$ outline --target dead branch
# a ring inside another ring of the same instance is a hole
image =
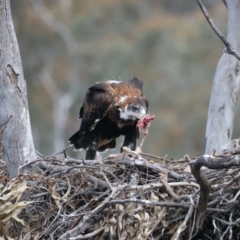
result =
[[[179,227],[171,239],[172,240],[178,240],[180,236],[181,232],[182,232],[186,229],[187,225],[186,227],[187,222],[191,217],[193,212],[194,204],[194,202],[191,195],[189,197],[191,204],[191,206],[189,208],[187,215],[186,215],[184,220]]]
[[[234,56],[239,60],[240,60],[240,56],[238,52],[234,49],[217,27],[213,22],[210,17],[209,14],[203,4],[201,0],[196,0],[199,6],[207,21],[213,30],[216,34],[221,40],[224,44],[226,48],[224,51],[226,53],[230,54]]]
[[[190,164],[191,169],[192,173],[195,178],[197,182],[200,186],[200,194],[198,203],[198,207],[196,215],[196,227],[197,231],[201,228],[205,218],[205,215],[208,201],[210,189],[210,185],[207,179],[204,174],[200,170],[203,165],[208,165],[208,164],[205,159],[200,158]]]

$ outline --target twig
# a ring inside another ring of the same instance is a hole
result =
[[[232,240],[233,231],[232,228],[233,223],[232,222],[232,214],[234,213],[230,213],[229,222],[230,223],[229,230],[229,240]]]
[[[226,199],[228,203],[230,203],[235,202],[240,194],[240,190],[239,190],[233,199],[229,200]]]
[[[167,174],[160,174],[160,177],[161,181],[165,187],[170,196],[174,198],[175,199],[179,200],[180,199],[189,198],[189,195],[185,195],[179,196],[176,194],[175,193],[172,189],[167,180]]]
[[[102,227],[90,233],[85,235],[81,235],[81,234],[76,237],[72,237],[70,238],[71,240],[84,239],[89,239],[94,236],[101,232],[106,228]]]
[[[96,215],[104,209],[108,204],[111,199],[115,198],[118,194],[118,189],[114,189],[110,195],[109,197],[108,197],[99,205],[92,211],[84,216],[82,221],[80,222],[78,226],[68,231],[59,237],[59,240],[63,240],[67,239],[71,237],[71,238],[78,234],[82,232],[84,232],[84,225],[86,225],[91,218],[95,215]]]
[[[228,182],[223,184],[217,185],[219,184],[213,185],[210,187],[215,190],[215,191],[221,189],[222,188],[226,188],[230,186],[234,183],[240,179],[240,174],[239,174],[236,176]]]
[[[229,230],[229,227],[227,227],[227,228],[221,236],[220,240],[224,240],[225,238],[225,236]]]
[[[103,176],[105,180],[108,184],[110,189],[113,190],[113,188],[111,184],[105,174],[102,170],[101,168],[100,172]]]
[[[154,158],[160,160],[164,160],[165,158],[154,155],[147,153],[140,152],[139,154],[142,156]]]
[[[189,208],[189,205],[180,204],[172,202],[159,202],[146,200],[134,198],[129,198],[131,199],[120,199],[112,200],[108,202],[108,205],[119,204],[136,203],[137,203],[149,206],[156,206],[167,207],[184,208]]]
[[[207,21],[211,27],[218,37],[219,37],[226,47],[226,50],[223,52],[230,54],[234,56],[239,60],[240,60],[240,56],[238,52],[234,49],[233,49],[231,45],[226,39],[213,22],[209,16],[209,14],[203,4],[201,0],[196,0]]]
[[[157,221],[152,228],[148,233],[148,235],[150,235],[162,220],[164,218],[167,208],[165,207],[163,207],[160,213],[159,213]]]
[[[57,225],[53,223],[56,221],[60,214],[62,210],[62,208],[59,208],[57,215],[55,217],[51,223],[39,237],[39,239],[40,239],[45,236],[49,236],[52,230],[56,228],[53,226]],[[58,223],[57,223],[58,225],[60,224]]]
[[[212,221],[214,228],[214,235],[217,231],[219,234],[220,236],[220,231],[216,225],[216,222],[214,218]]]
[[[191,171],[198,184],[200,185],[200,195],[198,205],[196,220],[196,224],[195,228],[197,232],[200,228],[201,229],[203,222],[205,218],[205,214],[207,206],[209,195],[210,189],[210,185],[207,179],[203,173],[201,172],[201,168],[204,164],[207,165],[206,160],[201,158],[196,158],[198,159],[194,162],[192,162],[190,163]]]
[[[185,230],[187,223],[187,222],[191,217],[193,212],[194,202],[191,195],[189,195],[189,197],[191,204],[188,211],[187,215],[186,215],[184,220],[177,230],[176,231],[172,238],[170,239],[173,240],[178,240],[180,236],[181,232],[183,232]]]

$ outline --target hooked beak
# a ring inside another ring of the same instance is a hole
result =
[[[142,106],[138,113],[133,112],[131,113],[131,117],[135,118],[136,119],[140,119],[146,115],[146,109],[143,107]]]

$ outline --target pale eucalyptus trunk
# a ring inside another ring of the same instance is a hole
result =
[[[2,125],[10,118],[2,134],[3,154],[4,159],[7,165],[10,176],[17,176],[19,166],[36,158],[36,155],[33,142],[30,121],[29,115],[26,82],[24,78],[20,54],[17,40],[12,20],[10,6],[10,0],[0,0],[0,125]]]
[[[215,150],[219,152],[228,144],[231,139],[233,130],[234,118],[239,91],[240,73],[239,75],[240,67],[240,62],[233,56],[227,53],[223,53],[216,70],[212,89],[209,107],[205,139],[205,154],[211,154]],[[227,39],[231,46],[240,53],[240,0],[225,0],[228,11],[228,28]]]

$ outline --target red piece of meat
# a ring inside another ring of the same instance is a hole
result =
[[[155,115],[146,115],[146,116],[142,118],[138,121],[137,125],[144,134],[147,135],[148,133],[148,129],[150,125],[150,122],[154,120],[155,119]]]

